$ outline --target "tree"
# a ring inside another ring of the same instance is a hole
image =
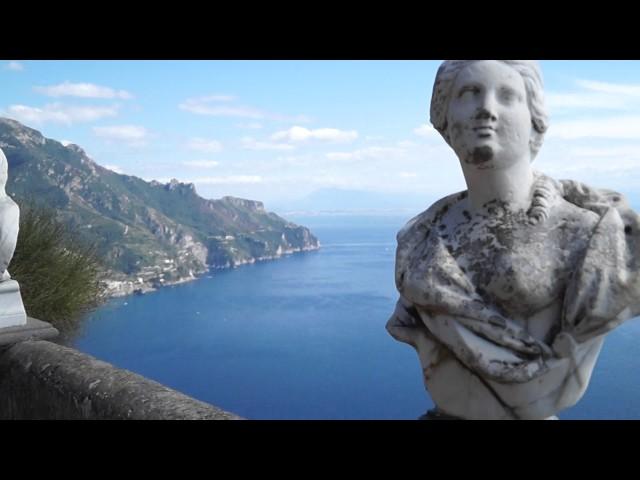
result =
[[[57,218],[55,211],[46,207],[21,204],[19,233],[16,249],[8,269],[13,278],[19,283],[25,308],[29,316],[51,323],[64,335],[71,334],[77,331],[82,315],[98,306],[105,298],[104,289],[100,281],[103,269],[94,245],[89,244]]]

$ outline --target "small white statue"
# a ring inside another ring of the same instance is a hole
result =
[[[13,256],[17,242],[19,226],[19,207],[6,193],[6,185],[8,177],[8,163],[3,151],[0,148],[0,270],[1,274],[0,279],[0,328],[22,325],[26,325],[26,315],[21,297],[18,283],[11,278],[7,269]]]
[[[396,283],[401,298],[386,327],[393,337],[416,348],[427,389],[441,414],[468,419],[545,419],[578,402],[586,389],[606,333],[640,312],[640,219],[619,193],[591,188],[575,181],[557,181],[531,169],[531,163],[542,144],[548,121],[544,106],[541,73],[536,61],[445,61],[437,72],[431,104],[431,121],[459,158],[468,190],[443,198],[412,220],[397,234]]]

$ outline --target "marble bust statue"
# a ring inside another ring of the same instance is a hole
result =
[[[19,207],[6,193],[5,189],[8,176],[8,163],[3,151],[0,148],[0,328],[21,325],[25,325],[27,319],[19,289],[18,283],[12,279],[7,269],[13,256],[17,242],[19,225]]]
[[[421,364],[425,385],[439,412],[463,419],[545,419],[576,403],[585,392],[606,334],[626,320],[640,314],[640,219],[619,193],[598,189],[570,180],[555,180],[532,169],[531,164],[541,146],[549,123],[544,105],[541,71],[536,61],[445,61],[437,71],[431,103],[431,121],[459,159],[468,190],[441,199],[413,219],[398,233],[395,279],[400,298],[386,328],[394,338],[415,347]]]

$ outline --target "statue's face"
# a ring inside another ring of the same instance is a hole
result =
[[[498,169],[506,167],[524,158],[530,160],[530,142],[532,131],[532,121],[528,106],[524,81],[518,72],[506,64],[492,60],[472,63],[460,71],[454,83],[447,113],[447,130],[451,145],[462,162],[480,169]]]

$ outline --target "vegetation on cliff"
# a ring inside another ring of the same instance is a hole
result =
[[[72,144],[65,146],[14,120],[0,118],[0,144],[9,162],[9,178],[6,190],[20,206],[34,199],[55,210],[57,218],[87,243],[95,245],[96,254],[112,273],[112,279],[127,279],[136,284],[156,286],[195,277],[211,268],[231,267],[265,258],[274,258],[289,252],[318,248],[318,240],[307,230],[265,210],[261,202],[230,197],[214,200],[204,199],[196,193],[194,185],[173,180],[165,184],[116,173],[97,164],[79,147]]]

